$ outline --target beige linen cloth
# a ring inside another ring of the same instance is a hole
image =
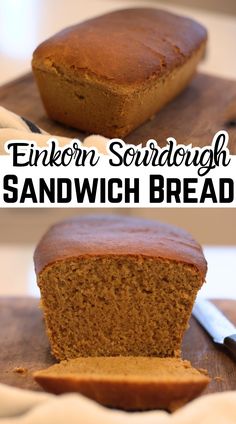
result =
[[[24,140],[35,141],[39,147],[47,147],[47,141],[51,138],[56,139],[61,147],[66,145],[72,142],[70,138],[53,135],[49,134],[43,130],[26,118],[21,117],[10,111],[0,106],[0,155],[5,155],[6,153],[4,146],[5,142],[12,140]],[[92,135],[85,138],[81,146],[90,147],[96,147],[99,153],[107,154],[106,146],[109,140],[99,135]]]
[[[78,394],[68,394],[59,396],[55,396],[47,393],[33,392],[10,387],[0,384],[0,424],[109,424],[236,424],[236,391],[231,391],[215,394],[203,396],[191,402],[172,414],[162,411],[155,411],[135,413],[129,413],[106,408]]]

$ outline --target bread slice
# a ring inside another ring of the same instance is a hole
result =
[[[82,130],[111,137],[123,137],[144,122],[182,91],[192,77],[200,60],[204,54],[207,36],[205,28],[193,20],[153,8],[133,8],[125,10],[120,10],[103,15],[63,30],[40,45],[34,53],[32,63],[33,70],[46,111],[52,119]]]
[[[139,357],[93,357],[81,358],[83,357],[67,361],[63,361],[59,364],[54,365],[45,370],[39,371],[34,374],[35,380],[45,389],[50,392],[57,394],[69,392],[77,392],[104,405],[129,410],[137,410],[160,409],[173,410],[199,395],[211,379],[202,371],[198,371],[191,366],[190,362],[175,358]]]
[[[91,215],[87,216],[70,218],[53,226],[45,235],[38,245],[34,257],[38,284],[40,288],[46,327],[53,353],[59,360],[91,356],[158,356],[162,357],[179,356],[184,332],[187,327],[194,300],[205,279],[207,266],[201,247],[187,232],[176,227],[158,222],[130,217],[110,215]]]

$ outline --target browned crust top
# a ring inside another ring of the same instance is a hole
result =
[[[33,67],[56,73],[63,74],[68,78],[78,78],[78,75],[82,75],[106,82],[108,81],[121,85],[129,85],[141,83],[151,78],[160,77],[166,74],[176,67],[181,65],[206,41],[207,33],[203,26],[191,19],[153,8],[134,8],[132,9],[120,10],[100,16],[65,29],[44,42],[35,51],[33,57]]]
[[[206,278],[207,264],[200,245],[185,231],[174,226],[154,221],[124,216],[114,215],[90,215],[81,217],[77,216],[58,223],[49,229],[37,246],[34,257],[36,273],[38,274],[47,266],[57,261],[70,258],[77,258],[85,256],[97,257],[102,256],[128,256],[158,258],[172,260],[185,263],[197,267],[202,276],[202,281]]]

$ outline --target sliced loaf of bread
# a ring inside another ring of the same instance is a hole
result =
[[[46,327],[54,356],[60,360],[90,356],[142,356],[179,357],[183,335],[187,327],[196,295],[205,280],[207,265],[201,247],[186,231],[160,222],[122,216],[100,215],[82,217],[75,217],[56,224],[47,232],[38,245],[34,257],[38,284],[40,288]]]

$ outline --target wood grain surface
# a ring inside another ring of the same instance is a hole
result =
[[[203,146],[211,143],[213,136],[218,130],[224,129],[228,130],[230,137],[230,142],[229,146],[232,154],[236,154],[236,80],[233,81],[203,74],[197,74],[185,91],[153,118],[126,137],[126,141],[136,144],[142,142],[146,142],[150,138],[158,140],[161,145],[165,144],[166,138],[170,136],[175,137],[178,143],[188,144],[191,143],[197,146]],[[1,105],[33,121],[47,131],[54,135],[59,135],[71,137],[79,137],[82,139],[87,135],[75,130],[54,122],[48,119],[42,105],[36,85],[31,74],[27,74],[21,78],[14,81],[0,88],[0,105]]]
[[[0,338],[1,342],[0,357],[0,382],[18,387],[36,390],[41,390],[37,384],[33,381],[31,373],[36,370],[44,368],[54,363],[55,359],[51,355],[48,340],[44,328],[44,324],[42,314],[39,308],[39,300],[31,298],[6,298],[2,297],[0,300]],[[212,379],[210,384],[204,393],[209,393],[236,389],[236,363],[227,355],[225,351],[216,347],[209,337],[193,318],[192,319],[184,340],[183,349],[183,357],[191,361],[195,367],[207,369]],[[215,302],[236,325],[236,301],[224,300]],[[25,368],[25,372],[19,374],[19,368]]]

